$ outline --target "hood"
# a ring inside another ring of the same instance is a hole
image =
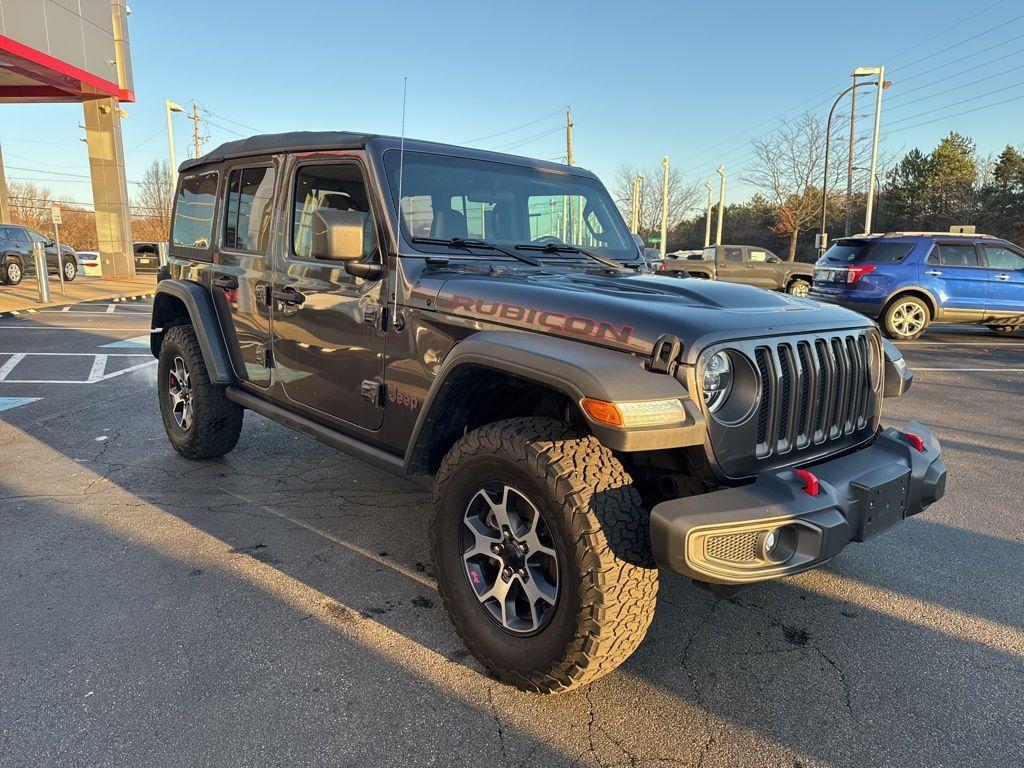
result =
[[[701,348],[718,341],[871,326],[871,322],[857,313],[808,299],[747,286],[702,279],[683,279],[654,275],[615,276],[595,271],[557,274],[543,273],[455,274],[442,282],[435,302],[439,310],[490,322],[625,349],[645,355],[651,353],[655,341],[664,334],[676,335],[683,343],[690,363]]]

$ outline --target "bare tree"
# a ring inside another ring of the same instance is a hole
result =
[[[170,232],[171,212],[174,192],[171,171],[167,162],[154,160],[146,170],[138,186],[135,202],[135,209],[133,217],[133,237],[138,240],[153,241],[167,241]]]
[[[48,188],[36,186],[33,182],[21,181],[8,181],[8,188],[12,223],[30,227],[41,232],[50,225],[50,206],[53,199],[52,193]]]
[[[660,236],[662,212],[662,193],[663,171],[661,167],[643,170],[623,164],[616,173],[612,193],[627,223],[632,219],[632,185],[638,171],[644,176],[638,206],[638,234],[646,240],[649,236]],[[668,189],[668,230],[672,230],[694,209],[700,197],[699,184],[686,184],[679,169],[670,167]]]
[[[822,177],[824,170],[825,140],[826,129],[824,120],[807,112],[798,118],[784,122],[774,134],[751,141],[756,160],[750,170],[743,176],[744,180],[763,190],[775,213],[775,232],[790,236],[788,256],[790,262],[795,258],[800,232],[809,227],[821,214]],[[841,162],[834,162],[829,169],[828,187],[830,196],[836,190]],[[843,155],[838,146],[833,145],[838,157]]]

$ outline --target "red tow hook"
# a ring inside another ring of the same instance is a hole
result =
[[[808,470],[802,469],[795,470],[795,474],[804,481],[804,492],[811,496],[817,496],[819,493],[819,481],[815,475]]]
[[[906,432],[901,434],[918,452],[922,453],[926,452],[926,447],[922,438],[918,435],[913,433]]]

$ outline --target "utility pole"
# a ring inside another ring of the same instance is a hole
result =
[[[660,256],[663,260],[666,255],[667,225],[669,206],[669,157],[665,155],[662,162],[663,172],[662,208],[661,227]]]
[[[200,134],[200,122],[199,109],[197,104],[193,99],[192,106],[192,114],[187,118],[193,121],[193,142],[195,154],[194,157],[198,158],[202,155],[201,146],[202,138]]]
[[[7,186],[3,161],[2,150],[0,148],[0,224],[11,224],[11,220],[8,188]]]
[[[856,100],[857,90],[854,86],[851,95],[851,107],[849,141],[845,220],[844,225],[844,236],[848,237],[851,233],[851,214],[853,191],[853,181],[855,146],[855,134]],[[857,83],[858,73],[854,72],[851,76],[855,87]]]
[[[865,216],[865,234],[872,232],[872,221],[875,187],[875,183],[882,103],[882,94],[886,87],[884,76],[884,67],[877,67],[878,83],[876,101],[870,168],[869,185]]]
[[[705,184],[707,191],[706,215],[705,230],[704,247],[707,248],[710,244],[712,205],[712,184],[710,180],[706,180]]]
[[[721,165],[715,170],[721,177],[716,232],[716,245],[722,245],[722,235],[724,212],[724,204],[726,184],[725,177],[725,170],[724,165]]]
[[[631,230],[633,234],[638,234],[639,224],[639,207],[641,190],[641,186],[644,178],[642,173],[637,172],[634,178],[632,185]]]
[[[566,113],[566,137],[567,159],[567,165],[571,166],[574,165],[573,143],[572,134],[573,123],[571,117],[571,110],[567,106]]]

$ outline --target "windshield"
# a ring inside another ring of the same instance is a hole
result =
[[[638,250],[613,201],[600,183],[591,178],[490,161],[405,151],[401,185],[401,220],[406,239],[426,237],[447,240],[454,238],[482,240],[509,248],[524,244],[578,246],[603,257],[632,262],[638,258]],[[390,149],[384,156],[391,189],[398,191],[400,152]],[[558,253],[540,258],[561,260],[583,258],[573,253]]]
[[[846,240],[838,242],[825,252],[825,259],[829,261],[839,261],[849,263],[877,262],[884,263],[895,263],[901,261],[913,248],[913,243],[895,242],[877,242],[861,240]]]

